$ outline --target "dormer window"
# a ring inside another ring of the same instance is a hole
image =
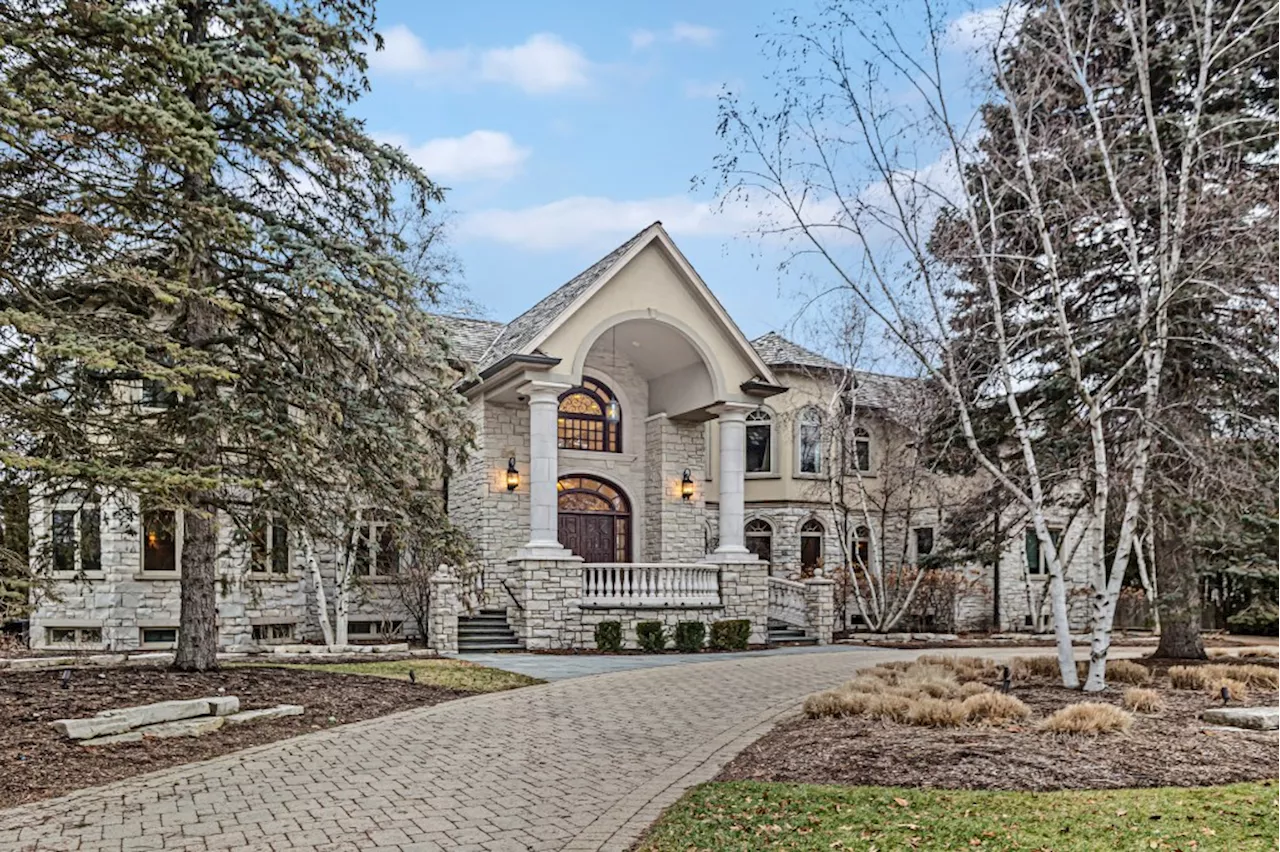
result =
[[[602,383],[591,378],[584,378],[582,385],[565,392],[559,397],[558,420],[558,445],[560,449],[567,449],[619,453],[622,449],[621,435],[622,429],[621,406],[613,392]]]

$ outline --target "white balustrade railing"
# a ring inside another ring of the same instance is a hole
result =
[[[804,627],[806,623],[805,587],[803,583],[771,576],[768,580],[768,618],[798,627]]]
[[[645,607],[684,606],[719,606],[721,602],[719,587],[719,569],[714,566],[686,564],[630,563],[587,563],[582,566],[583,573],[582,604],[590,606]]]

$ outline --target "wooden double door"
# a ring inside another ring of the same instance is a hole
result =
[[[561,545],[588,563],[609,563],[630,561],[630,548],[631,516],[629,503],[621,490],[607,481],[587,476],[573,475],[560,478],[558,485],[558,537]]]

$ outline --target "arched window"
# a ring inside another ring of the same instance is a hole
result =
[[[870,473],[872,463],[870,434],[865,428],[859,427],[854,430],[851,442],[851,451],[849,455],[850,472]]]
[[[749,521],[745,524],[744,531],[745,545],[748,551],[754,554],[763,561],[768,563],[772,563],[772,546],[773,528],[767,521],[757,518]]]
[[[801,570],[802,576],[813,576],[822,565],[823,553],[823,542],[825,530],[822,524],[816,519],[811,518],[803,523],[800,528],[800,542]]]
[[[600,382],[589,378],[584,378],[582,385],[565,392],[559,397],[558,420],[558,448],[619,453],[622,448],[621,406],[610,389]]]
[[[852,540],[852,554],[855,561],[855,568],[871,568],[871,538],[870,531],[864,526],[859,526],[854,530]]]
[[[750,473],[768,473],[772,471],[773,449],[773,416],[768,410],[761,408],[749,413],[746,418],[746,461],[745,472]]]
[[[797,471],[802,474],[820,474],[822,470],[822,415],[817,409],[807,408],[800,412],[797,422]]]

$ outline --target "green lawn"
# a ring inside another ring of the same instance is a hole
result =
[[[1173,788],[1027,793],[934,790],[740,782],[706,784],[692,789],[660,818],[639,848],[643,852],[692,852],[696,850],[771,849],[816,850],[1025,850],[1029,852],[1094,852],[1100,850],[1217,850],[1241,852],[1277,849],[1277,784],[1273,781],[1206,788]]]
[[[345,674],[356,674],[408,680],[410,670],[415,671],[416,683],[472,692],[495,692],[542,683],[544,681],[521,674],[499,670],[459,660],[441,659],[412,659],[395,661],[375,661],[355,663],[247,663],[242,665],[259,665]]]

